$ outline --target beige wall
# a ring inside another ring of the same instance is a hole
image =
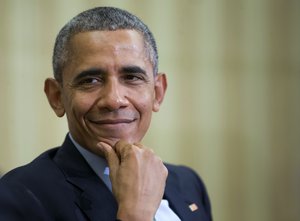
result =
[[[166,100],[160,112],[154,116],[154,122],[145,140],[146,144],[154,149],[165,161],[192,166],[204,179],[211,197],[215,220],[226,221],[295,221],[300,219],[300,42],[300,0],[207,0],[121,1],[72,0],[68,1],[56,0],[0,0],[0,169],[5,172],[17,166],[27,163],[44,150],[60,144],[67,131],[65,119],[57,119],[49,107],[43,92],[43,82],[46,77],[51,76],[51,54],[55,36],[61,27],[72,17],[81,11],[97,5],[111,5],[121,7],[134,13],[140,17],[149,25],[157,39],[160,55],[160,69],[168,74],[169,88]]]

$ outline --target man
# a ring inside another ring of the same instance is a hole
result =
[[[57,37],[54,49],[53,58],[54,79],[46,79],[44,89],[50,105],[58,117],[67,116],[69,132],[62,146],[47,151],[27,165],[16,169],[5,175],[0,182],[0,220],[83,220],[162,221],[166,220],[177,221],[202,221],[211,220],[210,204],[204,185],[198,176],[189,168],[165,164],[156,156],[152,150],[144,146],[141,141],[150,124],[152,111],[158,111],[164,97],[167,86],[166,75],[157,71],[158,58],[155,40],[146,25],[135,16],[118,8],[98,7],[81,13],[64,26]]]

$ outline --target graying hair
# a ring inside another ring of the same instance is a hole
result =
[[[158,70],[158,55],[156,43],[152,33],[149,29],[139,18],[132,14],[124,10],[118,8],[110,7],[97,7],[92,9],[85,11],[79,14],[72,19],[61,29],[56,38],[54,48],[52,61],[54,74],[55,79],[62,82],[62,76],[64,67],[68,60],[69,52],[68,48],[70,40],[74,35],[82,32],[95,31],[111,31],[123,29],[135,30],[142,34],[144,40],[145,48],[153,67],[153,73],[156,74]]]

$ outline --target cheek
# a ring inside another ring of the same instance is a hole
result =
[[[68,111],[70,115],[71,114],[70,112],[77,115],[83,115],[89,111],[93,105],[94,101],[93,96],[87,96],[86,94],[76,93],[69,99],[68,98],[67,107],[71,109]]]
[[[153,93],[141,93],[138,95],[138,99],[136,99],[137,107],[141,115],[151,115],[153,107],[154,98],[152,94]]]

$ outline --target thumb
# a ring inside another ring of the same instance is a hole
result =
[[[120,161],[116,153],[112,147],[108,144],[103,142],[99,142],[97,145],[104,155],[104,156],[107,161],[110,171],[110,175],[114,177],[114,175],[115,175],[120,163]]]

